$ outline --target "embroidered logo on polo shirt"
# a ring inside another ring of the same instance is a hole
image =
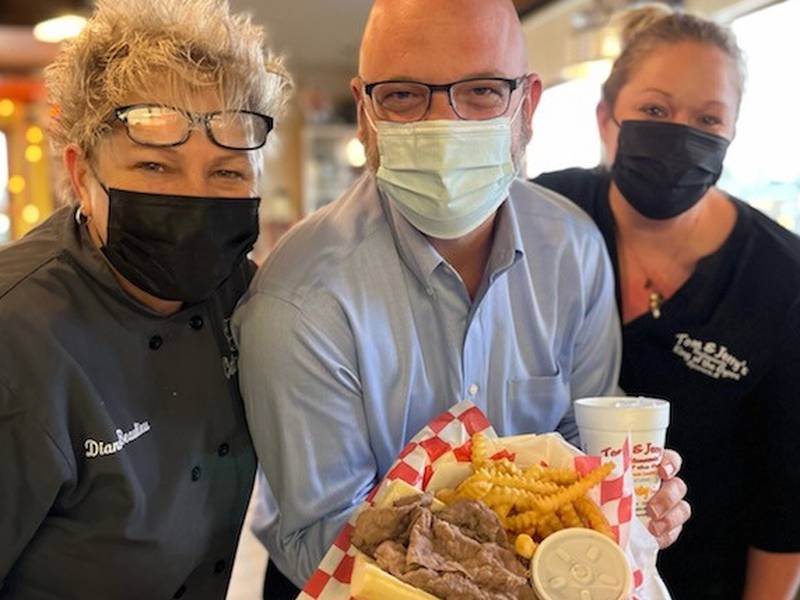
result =
[[[116,430],[117,440],[110,442],[95,440],[90,438],[86,440],[84,444],[86,458],[92,458],[114,454],[122,450],[124,446],[140,437],[150,431],[151,427],[147,420],[142,423],[134,422],[132,429],[126,432],[120,429]]]
[[[726,346],[711,342],[694,339],[686,333],[677,333],[676,342],[673,348],[673,353],[682,358],[688,368],[697,371],[715,379],[729,379],[738,381],[749,374],[749,368],[746,360],[740,360],[731,353]]]

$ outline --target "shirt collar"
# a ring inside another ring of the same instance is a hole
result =
[[[418,230],[400,213],[389,199],[376,185],[376,189],[399,253],[403,261],[427,289],[431,290],[431,278],[434,272],[445,260],[437,251],[426,237]],[[510,197],[498,207],[495,235],[487,267],[490,283],[519,260],[524,255],[522,240],[515,212]]]
[[[401,258],[406,265],[427,289],[431,289],[430,279],[436,268],[445,261],[422,233],[410,224],[406,218],[398,211],[386,195],[376,186],[377,192],[392,235]]]
[[[499,276],[510,268],[524,256],[524,247],[515,210],[510,191],[509,196],[498,209],[493,245],[487,265],[487,271],[490,285]]]

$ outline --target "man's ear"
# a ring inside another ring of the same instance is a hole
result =
[[[523,107],[523,117],[526,123],[531,123],[532,119],[540,101],[543,90],[542,82],[538,74],[534,73],[527,74],[525,84],[527,88],[526,94],[523,101],[527,101]]]
[[[63,158],[63,162],[68,174],[73,193],[79,204],[83,215],[90,218],[92,214],[92,204],[90,200],[91,197],[88,188],[91,174],[89,170],[88,159],[80,148],[75,144],[70,144],[64,149]]]
[[[351,79],[350,86],[354,101],[356,104],[357,128],[357,138],[366,146],[366,134],[365,127],[369,125],[365,121],[365,117],[363,113],[365,109],[364,104],[363,81],[360,77],[356,76]]]

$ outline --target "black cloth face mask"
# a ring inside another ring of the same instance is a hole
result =
[[[252,248],[259,234],[258,208],[261,198],[233,198],[162,195],[106,188],[109,199],[109,214],[107,240],[101,251],[118,272],[137,287],[160,299],[196,303],[207,299],[224,282]]]
[[[645,217],[658,220],[673,218],[694,206],[720,177],[729,140],[682,124],[653,121],[627,120],[620,125],[617,151],[612,170],[612,177],[622,195],[634,209]]]

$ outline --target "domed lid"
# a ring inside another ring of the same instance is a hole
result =
[[[534,589],[541,600],[626,600],[631,592],[632,574],[629,564],[622,550],[613,540],[591,529],[577,528],[567,528],[544,539],[532,558],[531,575]]]

